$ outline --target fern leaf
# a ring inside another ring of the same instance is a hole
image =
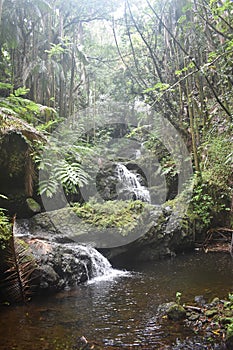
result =
[[[29,255],[28,248],[18,241],[14,236],[14,222],[13,224],[12,235],[5,253],[6,257],[5,264],[6,262],[5,278],[2,283],[1,287],[4,291],[8,300],[12,302],[25,302],[29,299],[31,292],[31,288],[30,283],[32,274],[35,269],[36,265],[34,259]]]

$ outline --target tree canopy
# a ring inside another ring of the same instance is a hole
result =
[[[108,106],[115,103],[128,103],[136,112],[137,128],[146,123],[147,115],[139,112],[138,105],[143,104],[148,106],[155,116],[164,118],[172,124],[184,141],[191,155],[196,179],[196,188],[194,192],[193,211],[209,225],[213,211],[232,210],[230,199],[232,195],[232,126],[233,42],[233,2],[229,0],[171,0],[167,1],[147,0],[98,1],[70,0],[66,1],[54,0],[0,0],[0,107],[14,112],[17,116],[44,132],[51,132],[60,123],[86,108],[91,110],[92,128],[104,116],[96,110],[103,105]],[[88,152],[93,152],[93,137],[85,135],[73,148],[64,144],[63,150],[66,163],[58,161],[52,175],[53,181],[60,179],[68,191],[75,192],[76,185],[82,185],[88,182],[88,176],[82,169],[83,160]],[[157,148],[156,130],[151,130],[150,135],[146,137],[146,146],[153,151]],[[51,188],[43,182],[39,190],[52,196],[57,184],[53,183]],[[200,202],[204,197],[209,215],[207,219],[200,206]],[[172,171],[170,160],[163,159],[162,163],[166,172]],[[224,193],[216,210],[215,205],[223,189]],[[78,162],[74,161],[73,153],[80,155]],[[86,122],[80,118],[80,127]],[[53,153],[57,154],[57,146],[54,146]],[[99,155],[96,143],[95,155]]]

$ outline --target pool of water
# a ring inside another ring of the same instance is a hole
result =
[[[77,343],[82,336],[103,346],[104,349],[165,349],[166,345],[172,344],[177,338],[182,339],[194,337],[192,333],[182,323],[166,322],[160,322],[156,314],[157,306],[164,302],[175,300],[176,291],[182,292],[181,302],[192,303],[196,295],[203,295],[207,302],[217,295],[222,298],[226,298],[229,292],[233,292],[233,260],[229,253],[205,253],[196,252],[191,254],[180,255],[172,259],[167,260],[129,265],[125,267],[129,273],[117,274],[106,280],[100,279],[88,284],[81,285],[71,290],[62,292],[55,295],[34,300],[27,305],[5,306],[0,309],[0,350],[64,350],[79,349]]]

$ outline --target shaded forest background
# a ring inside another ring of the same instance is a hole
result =
[[[60,123],[87,108],[91,108],[92,113],[89,117],[95,127],[103,116],[96,111],[103,105],[128,103],[137,113],[137,132],[148,116],[139,112],[139,106],[146,105],[157,115],[167,119],[182,137],[191,155],[194,173],[194,187],[189,214],[199,231],[220,227],[232,228],[232,152],[233,18],[233,1],[200,0],[146,1],[132,0],[119,1],[47,0],[0,0],[0,106],[1,146],[13,131],[26,141],[23,160],[15,157],[8,172],[21,174],[22,162],[27,169],[25,176],[25,190],[27,198],[43,194],[50,198],[54,197],[60,182],[67,194],[75,194],[78,187],[88,184],[89,178],[83,166],[87,154],[93,151],[96,158],[99,154],[98,140],[107,136],[100,133],[96,136],[97,142],[86,138],[71,145],[48,145],[44,140]],[[160,158],[163,173],[172,178],[177,175],[174,163],[166,153]],[[156,154],[160,152],[156,128],[146,137],[145,147]],[[47,147],[52,154],[62,153],[63,159],[54,163],[40,156]],[[43,167],[51,176],[39,184],[34,180],[37,167]],[[4,211],[1,211],[1,227],[8,232]],[[9,198],[9,192],[4,191],[4,179],[1,178],[1,196]],[[80,119],[80,129],[86,120]]]

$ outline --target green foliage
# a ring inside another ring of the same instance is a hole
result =
[[[208,193],[209,185],[205,183],[198,183],[194,188],[193,194],[191,202],[192,206],[192,218],[200,220],[202,223],[204,228],[208,228],[211,222],[212,217],[212,209],[215,203],[211,195]]]
[[[60,183],[64,189],[67,193],[77,193],[78,187],[82,187],[83,185],[88,183],[88,174],[84,171],[79,163],[70,163],[65,159],[52,162],[51,159],[46,159],[46,169],[49,174],[48,179],[40,181],[39,188],[39,194],[43,195],[45,193],[47,197],[51,198],[56,192],[58,187]],[[41,165],[38,167],[41,168]]]
[[[176,302],[179,306],[180,304],[180,302],[182,294],[181,292],[177,291],[176,294]]]
[[[54,56],[61,56],[65,51],[64,46],[63,48],[61,43],[57,44],[55,44],[51,43],[51,49],[49,50],[45,50],[46,53],[48,53],[50,59],[51,58]]]
[[[121,233],[123,235],[132,230],[138,225],[138,221],[143,212],[146,207],[146,204],[138,200],[136,201],[107,201],[103,203],[98,203],[94,201],[87,202],[82,206],[75,204],[73,208],[74,212],[81,218],[86,222],[95,226],[105,228],[117,228]]]
[[[0,82],[0,89],[5,90],[7,90],[12,89],[12,85],[8,83]]]
[[[1,282],[1,288],[3,291],[4,298],[8,301],[13,302],[27,302],[31,296],[30,283],[32,274],[35,269],[36,265],[34,257],[31,254],[28,246],[25,242],[15,238],[12,231],[11,233],[11,237],[8,242],[5,252],[5,261],[6,269],[4,272],[5,276]]]
[[[28,121],[32,121],[34,114],[39,112],[39,105],[38,105],[34,102],[25,98],[21,97],[26,95],[28,91],[29,90],[24,88],[20,88],[16,90],[15,89],[14,93],[10,94],[10,96],[1,101],[0,102],[0,106],[8,108],[10,108],[22,118]]]
[[[214,184],[219,187],[227,193],[229,193],[230,189],[230,179],[232,175],[232,137],[224,134],[217,136],[210,136],[202,145],[200,149],[203,159],[201,164],[202,174],[203,180],[210,184]]]
[[[226,330],[226,337],[229,338],[233,336],[233,317],[229,317],[229,315],[232,315],[233,309],[233,294],[231,293],[229,293],[228,296],[228,302],[227,300],[224,304],[224,309],[225,309],[228,316],[223,318],[222,320],[225,326]]]
[[[82,163],[83,159],[86,155],[91,153],[91,150],[89,146],[79,140],[73,139],[72,136],[63,135],[60,139],[53,138],[46,144],[39,143],[37,148],[41,148],[40,152],[37,151],[34,157],[39,169],[41,172],[41,176],[38,191],[40,195],[44,194],[50,198],[54,195],[60,186],[62,186],[66,193],[77,193],[79,187],[81,187],[87,184],[90,177],[84,169]]]
[[[21,87],[17,89],[13,92],[15,93],[10,95],[13,97],[14,95],[15,97],[24,96],[29,92],[29,89],[24,87]]]
[[[233,337],[233,317],[231,323],[230,322],[227,326],[227,333],[226,334],[227,338]]]
[[[9,218],[6,216],[5,211],[4,209],[0,208],[0,249],[4,249],[11,236],[12,232],[12,226],[10,222],[9,223]]]
[[[229,293],[228,296],[228,298],[231,303],[232,305],[233,303],[233,294],[231,293]]]
[[[171,85],[167,84],[159,82],[160,83],[156,83],[152,88],[149,88],[143,91],[145,92],[143,93],[147,93],[153,91],[157,91],[161,92],[162,91],[166,91],[170,86]]]
[[[31,100],[24,97],[30,90],[23,87],[17,89],[6,98],[0,100],[0,107],[4,108],[18,117],[34,125],[43,124],[43,115],[46,115],[46,119],[53,118],[57,115],[56,111],[52,108],[38,104]]]
[[[188,64],[189,65],[184,67],[180,70],[176,70],[175,73],[175,75],[179,76],[183,74],[184,73],[188,74],[187,73],[188,71],[194,69],[195,67],[194,63],[192,62]]]
[[[231,180],[232,182],[232,150],[231,137],[226,134],[215,136],[212,135],[204,142],[200,148],[202,154],[201,171],[201,175],[196,174],[196,176],[190,210],[190,217],[199,221],[203,225],[203,229],[210,227],[213,221],[218,215],[225,214],[226,217],[230,210],[230,200],[232,193]]]

